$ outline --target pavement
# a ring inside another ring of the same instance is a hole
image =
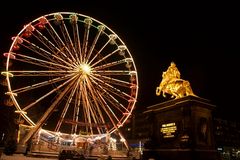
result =
[[[37,157],[25,156],[24,154],[20,154],[6,155],[4,153],[0,156],[0,160],[58,160],[58,158],[50,158],[48,157],[49,158],[43,157]],[[114,157],[111,159],[116,160],[132,160],[132,158],[116,158]],[[88,160],[104,159],[108,159],[106,157],[104,158],[98,158],[94,157],[96,158],[88,158]]]
[[[25,156],[22,154],[18,154],[8,155],[2,154],[0,158],[0,160],[58,160],[58,158],[51,158],[37,157],[33,157]]]

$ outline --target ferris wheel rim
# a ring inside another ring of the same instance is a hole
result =
[[[32,21],[23,27],[23,29],[18,33],[16,37],[13,38],[13,41],[7,56],[6,72],[11,74],[15,73],[10,70],[9,62],[11,58],[11,54],[12,55],[16,53],[13,53],[14,48],[17,42],[22,40],[20,39],[25,31],[29,29],[28,27],[33,24],[40,20],[43,17],[48,18],[49,16],[53,16],[57,14],[64,15],[76,15],[80,17],[89,18],[96,23],[104,26],[112,34],[117,36],[117,38],[115,37],[119,42],[121,46],[125,46],[125,50],[129,57],[127,60],[127,57],[125,61],[130,60],[132,65],[133,65],[133,70],[128,72],[129,73],[127,74],[131,74],[135,75],[135,84],[133,94],[136,94],[132,96],[135,98],[129,99],[129,100],[131,104],[129,107],[130,109],[123,115],[124,119],[122,120],[120,124],[114,124],[117,126],[109,130],[110,132],[111,133],[122,126],[124,124],[131,114],[135,106],[136,101],[138,93],[138,79],[136,67],[131,54],[128,49],[118,35],[103,23],[91,17],[81,14],[73,12],[57,12],[53,13],[47,14],[36,19]],[[16,108],[20,113],[23,117],[31,126],[35,126],[37,124],[31,120],[25,112],[25,110],[19,104],[15,94],[13,93],[14,89],[12,89],[12,84],[10,79],[13,78],[8,73],[6,76],[8,87],[9,92],[8,92]],[[104,74],[110,74],[105,71]],[[114,90],[115,89],[110,87],[112,86],[107,86],[109,87]],[[77,72],[78,71],[74,71],[73,74]],[[96,71],[96,72],[100,73],[102,72]],[[106,78],[105,78],[105,80],[110,80]],[[54,81],[56,79],[50,79]],[[115,80],[117,84],[117,82],[119,81]],[[121,74],[119,73],[114,73],[117,74]],[[45,63],[47,62],[43,62],[41,63]],[[110,63],[107,65],[111,65]],[[23,73],[26,74],[27,72]],[[16,56],[18,56],[17,53]],[[53,73],[53,72],[54,71],[50,72]],[[104,76],[105,75],[101,76],[104,77]],[[116,88],[115,91],[117,91]],[[109,95],[108,95],[108,96],[112,97]],[[114,101],[117,102],[117,101],[118,100]],[[125,73],[120,73],[123,74]]]

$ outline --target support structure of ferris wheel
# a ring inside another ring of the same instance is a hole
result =
[[[105,136],[119,130],[130,116],[135,106],[137,100],[138,90],[138,76],[134,60],[127,47],[117,34],[104,24],[96,19],[82,14],[70,12],[56,12],[39,17],[24,26],[22,30],[12,38],[12,43],[8,52],[4,53],[6,60],[6,70],[0,73],[6,77],[8,90],[5,94],[9,95],[16,108],[16,110],[25,121],[25,124],[31,126],[30,130],[23,139],[21,143],[25,144],[39,129],[43,129],[48,132],[72,134],[77,135],[84,133],[90,137],[99,136]]]

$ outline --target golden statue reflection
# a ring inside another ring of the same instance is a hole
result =
[[[174,62],[171,62],[170,66],[168,67],[167,71],[163,72],[162,76],[162,80],[159,86],[159,87],[156,88],[156,95],[159,96],[161,95],[161,91],[164,98],[165,97],[166,97],[165,93],[170,94],[171,96],[171,98],[175,98],[175,99],[190,95],[191,95],[195,96],[190,85],[189,81],[184,80],[180,78],[180,73]]]

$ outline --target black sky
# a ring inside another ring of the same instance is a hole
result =
[[[92,17],[100,21],[109,27],[125,42],[133,57],[138,71],[139,85],[139,95],[136,109],[139,107],[146,107],[167,100],[155,95],[155,90],[161,80],[161,73],[166,70],[171,61],[175,61],[183,79],[189,80],[194,92],[200,97],[208,99],[217,106],[217,113],[223,117],[240,120],[237,110],[240,107],[238,99],[239,93],[239,56],[239,18],[236,4],[216,2],[206,3],[173,2],[149,1],[114,1],[64,0],[46,0],[26,1],[10,1],[0,5],[0,53],[7,52],[11,44],[11,37],[15,35],[22,29],[23,25],[28,23],[40,16],[54,12],[60,12],[65,11],[81,13]]]

